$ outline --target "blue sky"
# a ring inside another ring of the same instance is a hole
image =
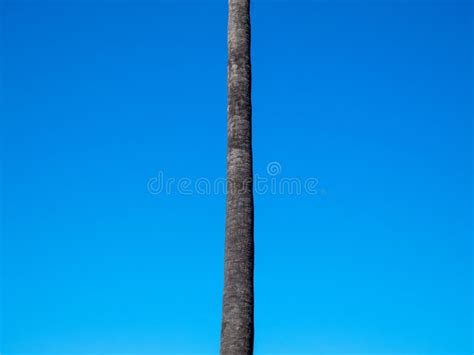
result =
[[[218,353],[222,289],[225,195],[150,194],[147,182],[161,171],[165,177],[214,180],[225,175],[226,131],[226,1],[2,1],[2,196],[2,354]],[[397,353],[472,353],[472,154],[473,4],[466,1],[254,1],[252,5],[252,37],[255,172],[265,176],[268,162],[278,162],[282,170],[278,177],[318,178],[320,191],[318,195],[264,194],[255,198],[256,275],[256,354]]]

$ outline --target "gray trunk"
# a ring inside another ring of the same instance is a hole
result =
[[[227,156],[227,186],[225,260],[223,308],[221,336],[221,354],[233,354],[244,355],[253,353],[254,323],[253,319],[254,307],[253,275],[254,269],[254,221],[252,161],[251,122],[251,74],[250,51],[250,27],[249,0],[229,0],[228,35],[228,80],[227,133],[228,137]]]

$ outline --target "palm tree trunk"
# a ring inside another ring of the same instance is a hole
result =
[[[221,335],[221,354],[233,354],[244,355],[253,353],[254,323],[253,319],[254,307],[253,275],[254,269],[254,219],[252,162],[251,121],[251,74],[250,51],[250,25],[249,0],[229,0],[228,35],[228,104],[227,133],[228,137],[227,156],[227,187],[225,260],[223,309]]]

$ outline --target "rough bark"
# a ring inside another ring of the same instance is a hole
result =
[[[252,167],[251,117],[251,73],[250,50],[250,25],[249,0],[229,0],[228,35],[228,80],[227,133],[228,137],[227,156],[226,234],[223,309],[221,335],[221,354],[232,354],[244,355],[253,353],[254,323],[254,295],[253,284],[254,262],[254,217]]]

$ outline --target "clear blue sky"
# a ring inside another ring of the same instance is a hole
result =
[[[225,1],[2,1],[2,199],[2,354],[145,353],[152,354],[217,353],[219,344],[223,259],[225,195],[151,195],[146,182],[162,170],[166,176],[215,179],[225,174],[226,134],[226,43],[227,8]],[[472,353],[472,223],[473,5],[467,1],[252,1],[254,137],[255,172],[264,175],[267,162],[279,161],[282,177],[318,177],[324,195],[257,195],[255,201],[256,275],[256,354],[395,353]]]

